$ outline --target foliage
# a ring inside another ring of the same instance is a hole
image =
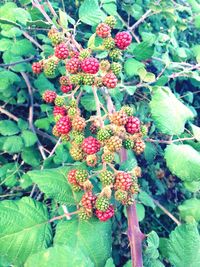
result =
[[[2,1],[0,8],[0,132],[0,266],[47,266],[51,265],[86,266],[131,266],[129,243],[127,236],[127,210],[113,199],[115,207],[115,216],[106,222],[101,222],[94,218],[82,222],[77,215],[76,209],[82,197],[83,192],[74,192],[66,178],[66,173],[73,169],[86,169],[93,178],[94,191],[97,195],[102,190],[102,186],[96,174],[101,168],[88,167],[85,162],[74,162],[70,152],[71,144],[60,140],[52,134],[54,124],[53,107],[42,100],[42,96],[47,89],[53,91],[60,95],[59,77],[65,74],[65,66],[59,63],[53,77],[49,78],[43,72],[36,76],[32,71],[32,63],[48,59],[55,51],[47,34],[53,23],[64,30],[66,35],[71,32],[78,43],[85,48],[90,47],[99,61],[108,58],[108,51],[102,50],[102,41],[95,33],[97,25],[111,15],[116,18],[115,34],[119,31],[129,31],[132,35],[133,41],[120,59],[123,69],[118,78],[119,82],[116,88],[107,90],[98,90],[97,95],[102,106],[101,115],[105,116],[105,109],[112,106],[108,99],[109,94],[117,112],[126,104],[134,110],[134,116],[138,118],[149,131],[143,135],[146,145],[144,154],[137,156],[132,150],[128,150],[128,159],[122,163],[118,154],[115,154],[113,167],[118,171],[131,172],[138,164],[142,170],[142,177],[138,179],[140,191],[136,198],[137,215],[142,232],[147,234],[147,238],[143,242],[143,261],[145,267],[177,266],[187,266],[198,267],[200,263],[198,223],[200,219],[199,211],[200,167],[200,132],[198,115],[200,99],[199,91],[200,79],[200,55],[199,34],[200,22],[199,18],[200,4],[199,0],[179,1],[124,0],[120,1],[111,0],[57,1],[42,1],[43,9],[38,1],[21,0],[17,1]],[[82,85],[79,101],[80,112],[86,120],[96,115],[97,104],[90,85]],[[41,9],[47,13],[48,22],[43,16]],[[54,10],[59,15],[52,14],[50,10]],[[86,127],[86,134],[89,135],[89,127]],[[109,120],[105,119],[105,124],[109,124]]]

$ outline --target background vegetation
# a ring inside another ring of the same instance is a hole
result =
[[[124,103],[134,107],[135,113],[149,128],[145,151],[143,155],[136,159],[133,153],[129,153],[129,159],[123,163],[123,168],[129,170],[138,164],[142,169],[142,177],[139,181],[141,190],[137,199],[137,210],[141,231],[147,235],[147,239],[143,242],[143,254],[144,266],[153,267],[168,266],[185,267],[200,267],[200,237],[198,231],[198,223],[200,219],[200,201],[199,197],[200,181],[200,132],[198,115],[200,106],[200,0],[176,1],[127,0],[119,1],[113,0],[57,1],[40,1],[45,10],[54,23],[59,20],[62,26],[74,33],[77,41],[85,45],[95,31],[96,25],[108,15],[114,15],[117,20],[116,30],[129,30],[133,37],[133,41],[123,59],[124,68],[120,83],[117,88],[109,91],[118,110]],[[127,215],[124,207],[119,207],[118,211],[111,222],[102,223],[95,220],[80,223],[76,215],[69,220],[50,220],[58,216],[62,216],[66,206],[71,213],[78,199],[72,192],[65,178],[65,174],[69,164],[73,164],[68,145],[58,143],[52,132],[53,121],[52,108],[41,101],[41,96],[47,88],[59,91],[57,80],[47,79],[43,73],[36,77],[32,72],[31,63],[46,58],[54,52],[47,33],[51,26],[51,21],[46,21],[38,7],[39,1],[19,0],[17,1],[1,1],[0,16],[0,136],[0,267],[15,266],[37,267],[54,266],[131,266],[129,244],[127,233]],[[94,113],[96,107],[90,105],[94,98],[89,88],[84,88],[80,106],[86,117]],[[105,54],[101,53],[98,58],[104,58]],[[56,12],[52,14],[51,4]],[[58,72],[64,73],[61,67]]]

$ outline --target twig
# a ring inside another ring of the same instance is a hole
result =
[[[50,223],[56,220],[58,220],[62,219],[66,217],[66,218],[72,216],[70,215],[74,215],[78,213],[78,211],[74,211],[76,212],[66,213],[65,214],[58,216],[54,217],[48,221]]]
[[[150,13],[151,15],[152,10],[150,9],[144,13],[139,20],[130,27],[129,30],[133,31],[134,30],[148,17],[149,17]]]
[[[5,64],[0,64],[0,67],[7,67],[12,66],[26,62],[33,61],[31,60],[38,58],[36,56],[33,56],[29,57],[29,58],[18,61]]]
[[[92,86],[92,88],[93,92],[96,105],[97,115],[99,119],[100,125],[100,127],[103,127],[104,125],[103,118],[102,120],[101,113],[100,103],[97,93],[97,88],[94,86]]]
[[[7,115],[7,116],[17,122],[19,121],[19,118],[17,117],[13,114],[6,110],[1,107],[0,108],[0,113]]]
[[[157,206],[169,217],[178,225],[181,225],[181,222],[177,219],[164,207],[157,201],[153,199],[153,201],[156,205]]]
[[[49,8],[49,9],[54,17],[57,18],[58,16],[55,11],[51,4],[48,0],[46,0],[47,5]]]
[[[49,158],[53,155],[56,149],[60,143],[61,139],[62,138],[59,138],[56,144],[53,148],[48,157]]]
[[[39,2],[38,0],[32,0],[32,5],[38,9],[40,11],[47,21],[49,23],[55,27],[56,28],[57,28],[51,19],[45,11],[43,7]]]
[[[195,140],[195,137],[185,137],[187,138],[183,138],[171,140],[159,140],[148,138],[145,139],[146,142],[157,143],[167,144],[171,144],[177,142],[185,141],[190,140]]]
[[[25,37],[37,47],[41,50],[43,51],[43,49],[41,45],[31,36],[26,32],[24,30],[22,33],[24,36]]]

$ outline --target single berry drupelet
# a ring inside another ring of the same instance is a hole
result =
[[[81,66],[82,71],[86,73],[92,74],[96,74],[99,70],[99,62],[96,58],[92,57],[88,58],[87,58],[82,61]]]
[[[110,26],[105,23],[101,23],[97,26],[96,31],[96,33],[99,37],[104,38],[108,37],[110,34],[111,30]]]
[[[76,179],[78,182],[79,183],[83,183],[89,178],[89,174],[88,174],[87,170],[83,170],[81,169],[76,171],[76,176],[75,174]]]
[[[105,212],[108,208],[110,204],[109,203],[109,199],[107,197],[103,196],[98,196],[96,200],[95,206],[97,210],[103,211]]]
[[[113,184],[114,182],[114,176],[112,172],[107,170],[100,172],[99,177],[100,181],[102,182],[103,186],[108,186]]]
[[[117,78],[114,74],[113,72],[110,72],[106,74],[102,79],[103,85],[107,87],[108,88],[115,88],[118,82]]]
[[[56,92],[50,90],[46,90],[43,94],[42,97],[45,102],[49,103],[53,103],[55,100],[57,96]]]
[[[106,221],[114,216],[114,207],[111,205],[110,204],[106,211],[97,210],[96,209],[95,214],[100,221],[104,222]]]
[[[68,134],[70,132],[72,125],[72,124],[69,117],[67,115],[62,117],[61,117],[57,123],[56,122],[56,127],[59,134]]]
[[[132,41],[132,37],[130,33],[128,32],[122,31],[124,32],[118,32],[115,37],[115,43],[118,48],[122,50],[124,50],[130,45]]]
[[[71,74],[75,74],[79,71],[80,65],[80,60],[77,58],[74,57],[72,58],[68,60],[67,59],[66,66],[66,70]]]
[[[79,132],[85,131],[84,130],[86,126],[86,123],[84,118],[79,116],[77,116],[73,118],[72,123],[72,129]]]
[[[128,119],[126,124],[125,125],[126,131],[131,134],[134,134],[140,132],[140,120],[136,117],[132,116],[131,115]]]
[[[40,74],[42,71],[43,67],[41,63],[39,62],[34,62],[32,65],[32,70],[34,74]]]
[[[64,59],[63,60],[67,58],[69,56],[69,52],[67,47],[65,43],[61,43],[55,47],[55,56],[60,59]]]
[[[82,148],[85,153],[90,155],[91,154],[96,154],[100,149],[100,142],[95,138],[91,136],[90,136],[86,138],[85,138],[82,144]]]
[[[119,171],[116,175],[115,178],[115,182],[114,186],[115,190],[122,189],[120,190],[128,191],[130,188],[132,184],[132,178],[131,174],[128,173],[123,171]]]

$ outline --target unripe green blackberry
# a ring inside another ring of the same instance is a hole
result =
[[[97,198],[95,206],[97,210],[104,211],[104,212],[108,209],[109,205],[109,199],[107,197],[103,196],[101,196],[97,197]]]
[[[63,34],[58,31],[54,28],[52,28],[48,33],[48,37],[49,37],[51,41],[54,46],[60,44],[64,39],[64,38]]]
[[[135,182],[133,182],[132,187],[131,185],[130,191],[132,194],[136,194],[139,193],[140,189],[138,184],[135,180]]]
[[[112,28],[114,28],[114,27],[116,24],[116,20],[114,16],[109,16],[105,19],[104,23],[108,25]]]
[[[78,73],[78,74],[71,75],[70,78],[70,82],[75,85],[81,85],[83,80],[83,78],[82,74]]]
[[[109,50],[114,48],[115,46],[115,42],[113,38],[111,37],[106,38],[104,39],[102,44],[104,47],[104,48]]]
[[[108,163],[112,163],[114,160],[114,153],[106,152],[107,153],[103,153],[102,158],[102,162]]]
[[[79,161],[83,159],[83,152],[81,148],[82,147],[76,146],[72,146],[69,151],[69,152],[71,156],[75,161]]]
[[[69,103],[70,107],[76,107],[77,105],[77,103],[75,99],[71,99]]]
[[[70,139],[69,135],[61,135],[61,139],[63,143],[67,143]]]
[[[102,82],[102,78],[100,77],[95,77],[94,84],[96,87],[100,87],[104,84]]]
[[[78,213],[79,219],[84,221],[85,220],[89,220],[87,219],[91,218],[92,214],[91,210],[90,212],[84,208],[82,206],[78,211]]]
[[[100,69],[101,71],[105,71],[105,72],[109,70],[110,68],[110,62],[107,60],[104,60],[100,61]]]
[[[80,133],[74,136],[74,141],[77,145],[81,145],[84,139],[85,138],[83,134]]]
[[[58,122],[59,120],[62,116],[63,115],[59,114],[54,117],[55,122]]]
[[[57,96],[54,102],[56,106],[63,106],[64,104],[64,98],[60,96]]]
[[[132,116],[134,112],[134,108],[131,107],[127,105],[124,106],[120,109],[125,112],[128,116]]]
[[[119,191],[118,189],[115,193],[115,199],[120,202],[125,203],[127,199],[128,195],[128,193],[126,191],[122,190],[119,189]]]
[[[143,136],[146,136],[148,132],[148,128],[144,125],[142,125],[141,128],[141,132]]]
[[[78,185],[71,184],[70,187],[71,185],[72,191],[77,192],[79,192],[81,189],[82,188]]]
[[[83,84],[86,85],[93,85],[94,83],[94,79],[95,79],[94,75],[90,74],[84,74],[83,77]]]
[[[99,177],[100,181],[102,182],[103,186],[108,186],[113,184],[114,180],[114,176],[112,172],[107,170],[100,172]]]
[[[89,174],[88,174],[87,170],[77,170],[75,175],[77,182],[82,183],[83,183],[89,178]]]
[[[113,61],[117,61],[117,60],[121,59],[122,55],[122,54],[121,50],[120,50],[116,48],[112,50],[111,50],[109,54],[109,56]]]
[[[58,62],[58,61],[52,58],[51,58],[47,60],[44,65],[44,68],[43,68],[45,76],[49,78],[54,78],[56,69]]]
[[[84,50],[80,51],[79,56],[80,59],[84,59],[90,57],[91,53],[91,50],[89,49],[82,49]]]
[[[112,152],[117,152],[121,149],[122,145],[122,140],[117,136],[112,136],[106,143],[106,145],[109,151]]]
[[[78,108],[74,107],[70,107],[68,110],[68,116],[71,118],[76,117],[74,116],[80,115],[80,110]]]
[[[104,129],[100,129],[97,133],[97,139],[100,141],[104,141],[110,138],[111,136],[110,132],[108,131],[110,130]]]
[[[122,67],[120,63],[114,62],[111,64],[111,69],[116,76],[117,76],[121,73]]]
[[[130,139],[124,139],[122,143],[123,147],[126,149],[132,149],[134,146],[134,141]]]

